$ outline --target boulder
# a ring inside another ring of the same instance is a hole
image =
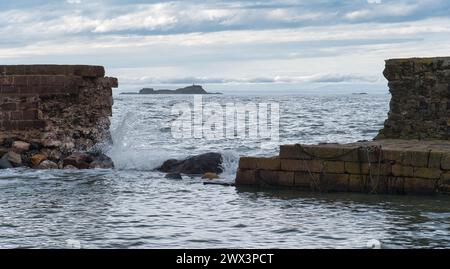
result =
[[[1,147],[0,148],[0,158],[1,158],[8,153],[9,150],[7,148]]]
[[[45,160],[43,161],[35,168],[40,169],[57,169],[59,168],[57,164],[56,163],[49,160]]]
[[[29,150],[30,148],[30,144],[26,142],[20,141],[15,141],[12,146],[12,150],[17,153],[20,154],[25,152]]]
[[[93,169],[98,168],[105,169],[109,169],[114,168],[114,164],[111,158],[102,153],[98,154],[92,154],[91,157],[94,160],[90,163],[89,168]]]
[[[37,166],[47,158],[44,154],[36,154],[31,157],[31,163],[33,166]]]
[[[78,168],[74,166],[70,165],[67,165],[66,167],[65,165],[63,169],[66,170],[78,170]]]
[[[76,152],[67,157],[63,159],[63,165],[64,167],[70,165],[75,167],[79,169],[88,169],[90,166],[90,164],[93,160],[91,156],[87,153],[81,152]]]
[[[4,155],[0,160],[0,169],[6,169],[13,168],[13,166],[9,161],[7,157],[7,155]]]
[[[11,151],[10,151],[3,157],[6,158],[14,167],[22,166],[22,160],[21,155],[15,152]]]
[[[75,167],[79,169],[87,169],[100,168],[105,169],[114,168],[114,163],[109,157],[104,154],[100,153],[92,153],[78,152],[70,155],[63,160],[63,167],[70,166]]]
[[[171,159],[164,162],[162,166],[156,169],[162,172],[170,173],[191,174],[202,175],[208,172],[219,174],[223,172],[222,163],[222,157],[220,153],[207,153],[199,155],[190,157],[184,160],[179,160]]]

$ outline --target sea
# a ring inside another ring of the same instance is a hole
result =
[[[349,193],[314,193],[281,189],[238,188],[233,186],[205,185],[200,176],[183,176],[182,180],[165,179],[165,174],[154,170],[166,160],[173,158],[182,159],[192,155],[219,151],[223,157],[223,173],[218,181],[230,183],[234,182],[239,156],[276,156],[281,144],[338,142],[342,143],[373,139],[387,118],[390,96],[387,90],[373,93],[298,91],[273,94],[259,94],[255,91],[202,96],[200,106],[198,97],[190,95],[125,95],[115,94],[111,129],[114,145],[103,149],[115,162],[116,169],[76,170],[55,170],[9,169],[0,171],[0,248],[87,248],[284,248],[293,249],[316,248],[367,248],[369,243],[377,240],[383,248],[450,248],[450,198],[446,196],[412,196],[372,195]],[[237,127],[233,135],[221,134],[224,126],[212,124],[215,137],[207,136],[202,132],[191,135],[196,127],[201,126],[215,113],[217,123],[223,118],[226,126],[226,105],[247,108],[245,134],[239,135]],[[251,136],[250,131],[261,130],[261,122],[252,122],[250,118],[255,107],[259,108],[258,120],[267,114],[270,136]],[[185,122],[186,131],[181,138],[175,130],[182,114],[193,123]],[[195,103],[211,114],[195,114]],[[179,107],[192,108],[192,114],[181,111]],[[267,113],[259,111],[267,107]]]

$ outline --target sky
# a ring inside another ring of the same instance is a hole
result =
[[[450,56],[450,1],[446,0],[304,0],[256,1],[252,0],[208,1],[187,0],[182,1],[106,0],[0,0],[0,64],[31,64],[36,63],[105,65],[108,75],[118,77],[122,91],[164,85],[202,84],[215,89],[318,89],[335,89],[342,88],[387,90],[386,81],[382,76],[385,58]]]

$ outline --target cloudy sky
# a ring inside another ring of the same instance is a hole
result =
[[[119,77],[122,90],[154,85],[197,82],[220,88],[224,85],[247,88],[270,87],[311,88],[370,85],[385,88],[385,82],[381,75],[385,58],[400,57],[450,55],[450,0],[300,0],[260,1],[253,0],[209,1],[81,0],[20,0],[12,1],[0,0],[0,64],[56,63],[97,64],[107,66],[107,74]]]

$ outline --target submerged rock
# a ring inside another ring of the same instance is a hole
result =
[[[165,178],[168,179],[182,180],[182,175],[179,173],[168,173],[170,174],[166,174]]]
[[[104,154],[100,153],[94,153],[76,152],[67,157],[63,161],[63,167],[72,166],[78,169],[85,169],[104,168],[102,169],[114,168],[113,160]]]
[[[219,174],[223,172],[222,163],[223,159],[220,153],[208,153],[186,158],[188,159],[183,160],[170,159],[164,162],[162,166],[157,169],[159,171],[169,173],[194,174],[202,175],[209,172],[212,173]]]
[[[66,167],[65,165],[63,169],[66,170],[78,170],[78,168],[74,166],[70,165],[67,165]]]
[[[106,169],[114,168],[114,164],[111,158],[101,153],[97,153],[95,154],[91,154],[91,158],[94,160],[90,163],[89,168],[93,169],[97,168]]]
[[[56,163],[49,160],[45,160],[43,161],[35,168],[40,169],[59,169],[58,164],[56,164]]]
[[[88,169],[90,165],[90,164],[93,160],[88,153],[80,152],[76,152],[65,158],[64,158],[63,162],[63,166],[66,166],[71,165],[78,168],[79,169]]]

